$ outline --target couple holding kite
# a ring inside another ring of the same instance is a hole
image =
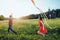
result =
[[[37,33],[43,35],[44,37],[47,32],[47,30],[44,26],[44,24],[42,20],[42,16],[39,16],[39,20],[38,25],[39,25],[39,29]],[[10,29],[13,33],[17,34],[17,32],[15,32],[12,28],[12,15],[10,15],[9,19],[9,23],[8,32],[10,32]],[[44,12],[40,9],[35,5],[34,0],[31,0],[34,5],[39,11],[43,13]],[[44,16],[46,16],[45,13],[44,14]]]

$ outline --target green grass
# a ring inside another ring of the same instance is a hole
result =
[[[56,19],[45,20],[47,21],[48,25],[46,25],[46,23],[45,23],[45,28],[47,28],[48,31],[46,35],[46,37],[43,37],[41,35],[37,34],[38,29],[40,28],[38,27],[38,20],[37,19],[31,19],[31,20],[15,20],[13,21],[13,27],[12,27],[17,32],[17,35],[16,35],[12,32],[8,33],[7,30],[8,29],[8,21],[6,20],[5,21],[0,21],[0,40],[60,40],[60,30],[59,29],[60,28],[60,18],[56,18]],[[49,26],[53,29],[50,29]],[[48,25],[49,25],[49,26]]]

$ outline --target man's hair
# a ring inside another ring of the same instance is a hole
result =
[[[12,17],[12,15],[9,16]]]

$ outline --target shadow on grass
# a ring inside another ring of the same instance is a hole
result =
[[[57,33],[55,34],[60,35],[60,28],[50,29],[48,27],[48,33],[46,34],[52,34]]]
[[[60,28],[51,29],[47,28],[48,30],[48,31],[44,39],[45,40],[60,40]]]

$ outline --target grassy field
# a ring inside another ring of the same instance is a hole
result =
[[[47,26],[45,21],[45,28],[47,28],[48,32],[47,32],[46,37],[43,37],[41,35],[37,34],[37,31],[38,31],[39,27],[38,27],[38,20],[37,19],[31,19],[31,20],[15,20],[13,21],[13,27],[12,27],[17,32],[17,35],[14,34],[13,32],[11,32],[9,33],[7,32],[7,29],[8,29],[8,20],[5,20],[5,21],[0,21],[0,40],[60,40],[60,18],[56,18],[56,19],[50,19],[50,20],[46,20],[48,24]],[[49,26],[51,27],[52,29],[49,28]],[[48,26],[48,25],[50,25]]]

